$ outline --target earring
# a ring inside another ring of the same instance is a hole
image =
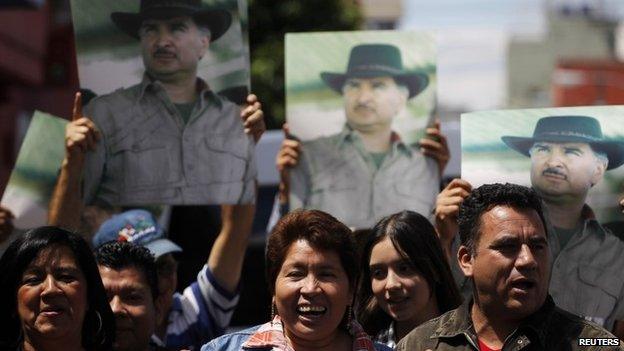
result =
[[[98,318],[98,331],[95,333],[98,334],[102,332],[102,328],[104,327],[104,323],[102,321],[102,316],[100,315],[100,311],[95,311],[95,314]]]
[[[102,345],[106,342],[107,338],[106,335],[102,335],[104,330],[103,329],[103,321],[99,311],[95,310],[94,309],[94,314],[97,318],[97,326],[96,330],[94,334],[93,334],[95,339],[100,338],[100,342],[99,340],[100,345]]]
[[[275,302],[272,302],[271,305],[271,320],[272,322],[275,317],[277,313],[276,310],[276,306]]]
[[[102,318],[99,312],[96,309],[95,314],[97,317],[98,322],[98,326],[97,330],[95,334],[97,335],[101,333],[103,329],[103,323]]]
[[[347,326],[349,329],[351,325],[353,320],[353,312],[352,307],[353,306],[349,305],[347,307]]]

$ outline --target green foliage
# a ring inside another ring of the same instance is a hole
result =
[[[355,0],[249,0],[249,34],[250,38],[252,90],[262,101],[268,127],[272,129],[279,129],[285,118],[284,80],[284,37],[287,32],[343,31],[359,29],[362,19],[361,11]]]

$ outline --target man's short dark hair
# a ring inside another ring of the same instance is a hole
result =
[[[144,273],[150,288],[154,300],[159,296],[157,270],[154,256],[151,253],[147,248],[127,242],[111,241],[97,248],[95,252],[95,257],[98,265],[107,267],[116,270],[120,270],[131,267],[136,268]]]
[[[543,213],[541,200],[537,194],[533,189],[523,186],[508,183],[504,184],[497,183],[495,184],[486,184],[474,189],[466,199],[462,203],[460,207],[458,218],[459,229],[461,244],[467,247],[473,255],[479,239],[481,227],[481,218],[483,214],[496,206],[501,205],[523,210],[530,209],[535,210],[539,216],[546,232],[547,226]]]

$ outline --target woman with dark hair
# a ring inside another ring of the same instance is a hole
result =
[[[360,325],[353,319],[352,304],[358,272],[358,261],[350,229],[331,216],[323,212],[314,210],[302,210],[289,213],[277,223],[268,240],[266,258],[268,286],[273,297],[271,322],[250,329],[220,337],[205,345],[202,351],[217,350],[237,351],[252,349],[286,351],[317,350],[361,351],[388,350],[384,345],[376,344],[364,333]]]
[[[367,333],[377,336],[376,340],[394,348],[397,342],[418,325],[460,305],[461,296],[452,276],[450,268],[443,252],[434,228],[426,218],[419,214],[411,211],[404,211],[385,217],[376,224],[363,250],[362,259],[362,273],[357,296],[358,318]]]
[[[114,316],[111,311],[93,255],[87,243],[78,235],[56,227],[47,227],[33,229],[17,239],[9,246],[0,259],[0,302],[0,323],[3,329],[0,335],[0,350],[62,350],[66,351],[81,350],[110,350],[115,332]]]

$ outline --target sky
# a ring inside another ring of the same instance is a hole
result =
[[[424,26],[441,28],[472,27],[506,28],[513,26],[521,29],[530,26],[540,25],[541,19],[542,0],[440,0],[427,2],[415,0],[405,0],[404,3],[406,16],[402,20],[402,24],[412,27]]]
[[[469,111],[487,109],[504,108],[507,100],[506,73],[506,53],[508,40],[513,36],[530,37],[537,39],[546,32],[545,9],[551,6],[580,6],[584,3],[604,6],[621,19],[624,12],[624,0],[521,0],[440,0],[434,1],[404,0],[404,15],[399,24],[400,30],[433,30],[438,40],[438,77],[439,81],[438,100],[441,105],[454,107]]]

